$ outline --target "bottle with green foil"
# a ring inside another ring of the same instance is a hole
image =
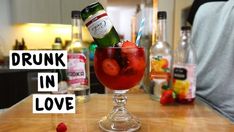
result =
[[[119,36],[111,22],[106,12],[103,7],[99,2],[96,2],[88,6],[81,11],[81,15],[82,19],[87,27],[89,31],[96,43],[97,43],[98,47],[112,47],[116,44],[120,42],[120,40]]]

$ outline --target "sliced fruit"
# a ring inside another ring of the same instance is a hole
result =
[[[190,84],[189,81],[185,80],[187,81],[177,80],[175,79],[173,83],[174,91],[178,94],[184,93],[188,93],[189,91]]]
[[[128,57],[129,64],[128,65],[134,69],[136,70],[140,70],[139,71],[144,69],[145,67],[145,62],[144,58],[137,58],[133,56],[129,56],[131,57]]]
[[[125,41],[124,43],[123,41],[122,47],[137,47],[136,44],[129,41]]]
[[[166,59],[161,59],[160,64],[161,62],[161,68],[168,68],[168,60]]]
[[[120,68],[119,64],[116,62],[116,60],[108,58],[109,59],[105,59],[102,64],[103,71],[108,75],[113,76],[115,76],[119,74]]]

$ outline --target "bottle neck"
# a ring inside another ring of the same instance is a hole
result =
[[[166,36],[167,38],[166,34],[167,36],[166,29],[166,19],[159,19],[158,22],[158,41],[166,41]]]
[[[81,20],[77,18],[73,18],[72,21],[72,42],[77,41],[82,41],[82,27]]]
[[[183,47],[187,47],[190,42],[191,36],[191,31],[189,30],[182,30],[181,33],[181,42],[182,40],[181,45]]]

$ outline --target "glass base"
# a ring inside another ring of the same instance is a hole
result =
[[[141,124],[139,120],[132,116],[131,115],[130,119],[119,121],[111,120],[110,117],[112,116],[108,115],[110,116],[106,116],[102,118],[99,122],[99,127],[103,130],[107,132],[131,132],[139,130],[141,126]]]
[[[125,107],[126,102],[127,98],[124,93],[125,92],[121,93],[118,92],[118,93],[114,95],[113,99],[116,104],[113,109],[111,113],[110,113],[106,116],[102,118],[99,122],[99,127],[103,130],[107,132],[119,132],[128,131],[128,132],[137,131],[139,128],[140,130],[141,125],[140,121],[135,117],[130,114]]]

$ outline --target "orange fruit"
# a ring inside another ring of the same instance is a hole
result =
[[[161,66],[161,68],[168,68],[168,66],[169,64],[167,59],[162,59],[160,60]]]

